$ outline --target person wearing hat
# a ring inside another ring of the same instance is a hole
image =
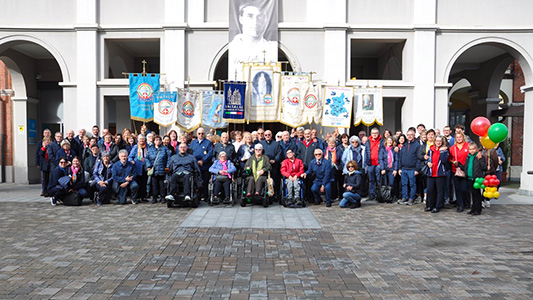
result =
[[[56,155],[56,157],[57,159],[64,158],[69,162],[69,166],[74,157],[77,156],[74,150],[71,149],[71,146],[68,140],[63,140],[60,145],[61,145],[61,150],[58,151]]]

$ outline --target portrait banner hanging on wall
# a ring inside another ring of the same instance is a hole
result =
[[[352,110],[353,91],[353,87],[330,86],[326,86],[324,93],[324,103],[322,119],[322,125],[328,127],[349,128]]]
[[[154,122],[164,127],[167,127],[173,124],[177,121],[176,107],[177,103],[177,92],[159,92],[155,94],[154,111]]]
[[[365,124],[363,125],[369,126],[375,123],[379,125],[383,125],[383,105],[382,88],[368,87],[366,88],[356,88],[354,92],[354,125]]]
[[[201,102],[201,97],[199,92],[187,89],[178,89],[177,114],[177,125],[186,132],[190,132],[200,127],[202,119]]]
[[[310,82],[309,86],[306,92],[302,102],[303,103],[302,110],[302,125],[306,124],[310,124],[313,122],[316,124],[320,124],[322,119],[322,102],[320,97],[321,91],[321,83],[319,82],[316,83]]]
[[[133,120],[147,122],[152,121],[154,117],[154,94],[159,91],[160,83],[160,74],[148,74],[146,77],[139,74],[130,73],[129,76],[130,112],[130,118]]]
[[[279,121],[279,94],[281,63],[276,63],[274,64],[255,64],[245,65],[246,73],[249,74],[247,78],[248,86],[246,97],[246,120],[254,122],[274,122]]]
[[[239,81],[245,80],[243,70],[243,63],[263,63],[276,62],[278,59],[278,0],[229,0],[229,36],[228,69],[228,79]]]
[[[245,106],[246,84],[245,82],[241,82],[225,81],[224,84],[224,100],[223,117],[223,121],[230,123],[245,123]]]
[[[281,101],[280,122],[291,127],[298,127],[306,123],[302,121],[303,100],[309,88],[310,79],[310,75],[281,75],[281,82],[280,95]]]
[[[206,91],[202,91],[202,103],[203,107],[202,112],[203,116],[202,121],[202,125],[213,128],[223,128],[227,127],[228,123],[223,121],[224,96],[222,91],[205,90]]]

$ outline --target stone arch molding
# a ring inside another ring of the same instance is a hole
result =
[[[301,64],[297,58],[285,45],[278,41],[278,48],[284,52],[288,59],[292,67],[295,72],[301,72]],[[208,78],[210,79],[214,78],[215,70],[220,60],[229,48],[229,44],[230,43],[226,44],[217,52],[210,65],[208,73]]]
[[[51,44],[46,41],[36,37],[28,35],[11,35],[0,38],[0,47],[7,43],[24,41],[33,43],[38,45],[42,47],[48,51],[54,58],[59,65],[62,76],[63,82],[71,82],[70,74],[69,70],[65,61],[63,57],[59,51]]]
[[[473,40],[459,48],[454,54],[447,65],[443,75],[442,82],[449,82],[449,76],[454,65],[458,58],[465,52],[475,46],[483,44],[491,44],[497,47],[499,47],[510,53],[514,58],[518,60],[525,74],[526,85],[528,86],[533,84],[532,71],[533,59],[524,48],[512,40],[500,37],[483,37]]]

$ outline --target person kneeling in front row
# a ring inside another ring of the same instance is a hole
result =
[[[352,209],[356,208],[361,207],[361,189],[362,175],[358,168],[357,164],[354,160],[347,162],[346,167],[348,171],[344,178],[344,187],[346,191],[343,194],[343,198],[339,205],[341,208],[345,208],[349,207]]]
[[[119,151],[119,161],[113,165],[112,169],[113,189],[118,196],[119,204],[127,204],[126,195],[129,191],[131,194],[132,204],[137,204],[137,194],[139,189],[139,185],[135,182],[134,178],[134,174],[135,170],[134,166],[128,159],[128,151],[124,149]]]

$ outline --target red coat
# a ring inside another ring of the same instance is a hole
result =
[[[296,158],[292,162],[288,159],[286,159],[282,162],[281,167],[281,174],[286,177],[293,176],[300,177],[304,172],[303,160]]]
[[[460,151],[457,146],[458,145],[453,145],[449,150],[449,160],[450,162],[454,161],[458,161],[460,163],[464,165],[469,152],[468,153],[469,144],[465,142],[462,149]],[[452,172],[455,173],[456,171],[456,167],[452,163]]]

